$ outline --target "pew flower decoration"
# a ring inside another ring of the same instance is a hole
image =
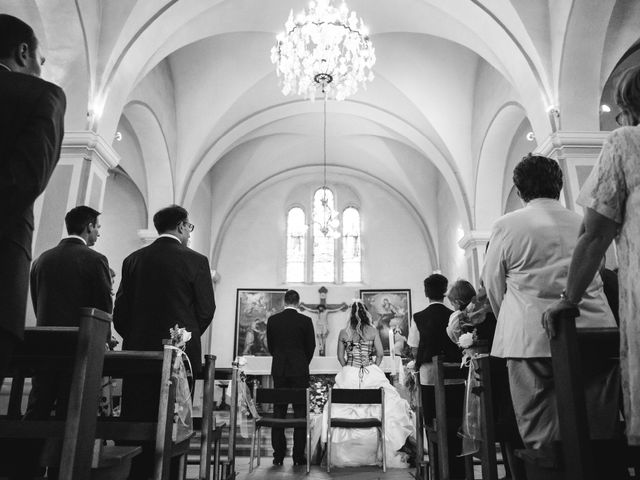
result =
[[[179,327],[177,323],[173,328],[170,329],[170,338],[173,345],[184,350],[187,342],[191,339],[192,334],[183,327]]]
[[[458,343],[459,347],[463,349],[463,356],[461,364],[461,368],[469,365],[471,360],[475,354],[471,349],[474,345],[475,346],[478,339],[476,329],[471,332],[463,333],[458,339]]]
[[[320,377],[312,377],[310,381],[310,407],[311,413],[317,414],[321,414],[328,399],[328,387],[334,383],[330,379],[319,376]]]

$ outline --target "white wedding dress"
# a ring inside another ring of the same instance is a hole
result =
[[[396,389],[390,384],[382,370],[372,361],[371,356],[374,351],[374,342],[362,340],[358,342],[350,342],[346,345],[347,363],[336,376],[334,388],[363,389],[384,388],[385,410],[385,421],[386,457],[387,467],[396,468],[407,467],[407,455],[400,451],[409,436],[415,436],[415,423],[413,414],[407,401],[400,397]],[[381,445],[378,446],[378,434],[376,428],[356,429],[332,428],[332,466],[341,467],[382,464],[382,452]],[[353,418],[380,417],[380,405],[362,405],[332,404],[332,418]],[[327,420],[327,408],[325,405],[323,425],[326,431]],[[322,438],[327,438],[325,430]]]

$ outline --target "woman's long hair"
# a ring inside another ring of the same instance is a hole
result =
[[[352,302],[350,316],[347,326],[347,334],[349,339],[353,341],[355,334],[361,339],[365,339],[364,331],[367,326],[372,326],[372,319],[364,304],[361,300],[357,299]]]

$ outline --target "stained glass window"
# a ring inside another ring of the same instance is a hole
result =
[[[287,247],[286,282],[304,282],[306,243],[306,228],[305,214],[302,208],[298,207],[294,207],[289,210],[287,218]]]
[[[343,230],[342,242],[343,282],[361,282],[361,256],[360,233],[360,217],[359,212],[356,208],[350,207],[344,210],[342,217],[342,232]]]

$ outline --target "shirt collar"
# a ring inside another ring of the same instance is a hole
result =
[[[77,239],[81,240],[84,244],[86,246],[88,245],[86,241],[83,237],[76,235],[72,234],[67,236],[63,239]]]
[[[430,305],[439,304],[444,305],[444,301],[435,300],[431,301],[430,299],[429,304]]]
[[[6,69],[6,70],[10,72],[12,71],[10,67],[9,67],[3,63],[0,62],[0,67],[2,67]]]
[[[551,205],[561,205],[560,201],[555,199],[542,197],[543,198],[536,198],[529,201],[526,206],[528,207],[530,206]]]
[[[160,234],[158,238],[170,238],[175,240],[182,244],[182,242],[179,238],[172,234],[166,233],[162,233],[164,234]]]
[[[285,309],[286,310],[287,309],[291,309],[297,311],[298,309],[297,307],[291,306],[285,306],[284,310]]]

